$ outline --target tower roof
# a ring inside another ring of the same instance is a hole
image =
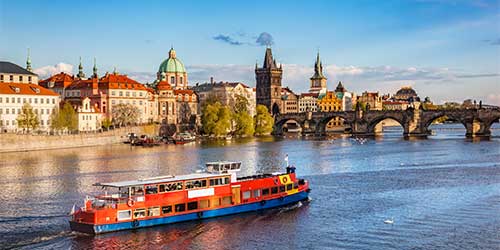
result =
[[[346,90],[342,83],[341,82],[340,80],[335,90],[335,92],[346,92]]]
[[[322,64],[320,58],[319,52],[318,51],[317,56],[314,69],[314,75],[310,78],[313,79],[326,79],[322,72]]]
[[[180,60],[176,58],[176,53],[175,51],[172,47],[169,52],[169,57],[160,64],[158,72],[160,73],[164,72],[175,73],[184,73],[186,72],[185,68],[183,64]]]
[[[272,52],[271,48],[267,48],[265,54],[264,62],[263,64],[263,68],[276,69],[278,68],[276,64],[276,61],[273,59]]]

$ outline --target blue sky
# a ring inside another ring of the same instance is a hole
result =
[[[421,96],[429,96],[437,102],[470,98],[500,105],[500,1],[473,0],[323,1],[90,1],[13,1],[0,0],[0,59],[24,65],[27,47],[31,48],[33,66],[42,77],[60,70],[75,72],[79,56],[82,56],[87,75],[91,71],[93,57],[97,57],[99,72],[112,71],[114,67],[142,82],[152,81],[159,64],[167,57],[169,48],[173,45],[188,71],[191,84],[208,80],[211,75],[218,81],[241,81],[253,86],[255,82],[253,70],[256,59],[261,65],[265,47],[255,41],[264,32],[273,40],[273,52],[277,60],[284,65],[284,85],[292,87],[297,93],[307,90],[316,52],[320,51],[330,88],[334,88],[340,79],[349,90],[359,93],[366,90],[392,94],[401,86],[412,85]]]

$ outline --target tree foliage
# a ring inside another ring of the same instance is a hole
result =
[[[113,105],[112,113],[113,119],[113,123],[121,126],[124,125],[128,125],[137,123],[140,114],[140,110],[135,106],[131,104],[118,104],[114,106]]]
[[[254,119],[255,129],[255,134],[258,135],[263,135],[271,133],[273,129],[274,121],[266,106],[262,105],[257,105],[256,108],[256,114]]]
[[[104,120],[103,118],[102,125],[106,130],[109,130],[109,127],[111,127],[112,123],[111,119],[107,118],[105,118]]]
[[[253,135],[255,130],[254,126],[254,122],[248,111],[249,101],[243,96],[237,95],[236,97],[235,104],[233,108],[234,109],[233,116],[234,126],[235,124],[234,131],[235,134],[241,136],[248,136]]]
[[[202,111],[202,129],[205,134],[219,136],[226,135],[229,130],[230,130],[231,126],[231,110],[226,106],[224,106],[219,102],[212,103],[214,104],[207,103],[203,106]]]
[[[17,119],[18,127],[25,129],[26,129],[28,133],[31,129],[35,129],[39,127],[40,122],[38,116],[33,110],[32,106],[30,104],[26,103],[25,103],[22,108],[22,112],[18,115]]]
[[[60,110],[55,109],[52,113],[51,116],[51,126],[50,124],[51,129],[58,131],[63,130],[72,131],[76,131],[78,128],[78,118],[76,113],[74,109],[70,103],[69,102],[65,102],[63,106]]]

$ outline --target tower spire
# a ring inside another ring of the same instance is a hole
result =
[[[93,73],[93,77],[97,77],[96,78],[98,77],[97,74],[97,72],[96,59],[94,56],[94,60]]]
[[[31,61],[30,54],[30,49],[28,46],[27,51],[27,57],[26,66],[26,70],[30,71],[31,73],[32,71]]]
[[[85,78],[85,75],[83,71],[82,60],[81,55],[79,58],[79,68],[78,66],[79,71],[77,75],[77,77],[81,79],[81,78]]]

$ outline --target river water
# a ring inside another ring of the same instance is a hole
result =
[[[311,140],[266,138],[193,144],[179,146],[167,145],[151,148],[133,148],[127,145],[118,145],[72,149],[0,154],[0,248],[41,249],[457,249],[500,249],[500,128],[497,123],[493,130],[493,136],[488,142],[464,139],[465,130],[455,125],[442,125],[434,127],[437,134],[426,140],[403,140],[400,129],[387,129],[383,137],[369,140],[365,144],[349,138],[331,140]],[[243,161],[243,174],[282,170],[284,154],[289,154],[290,162],[297,166],[297,173],[310,181],[312,190],[310,202],[285,208],[157,227],[92,236],[70,232],[67,214],[74,203],[81,202],[86,195],[97,192],[92,183],[123,180],[160,175],[190,173],[200,168],[205,161],[234,160]],[[384,224],[384,220],[393,218],[394,224]]]

